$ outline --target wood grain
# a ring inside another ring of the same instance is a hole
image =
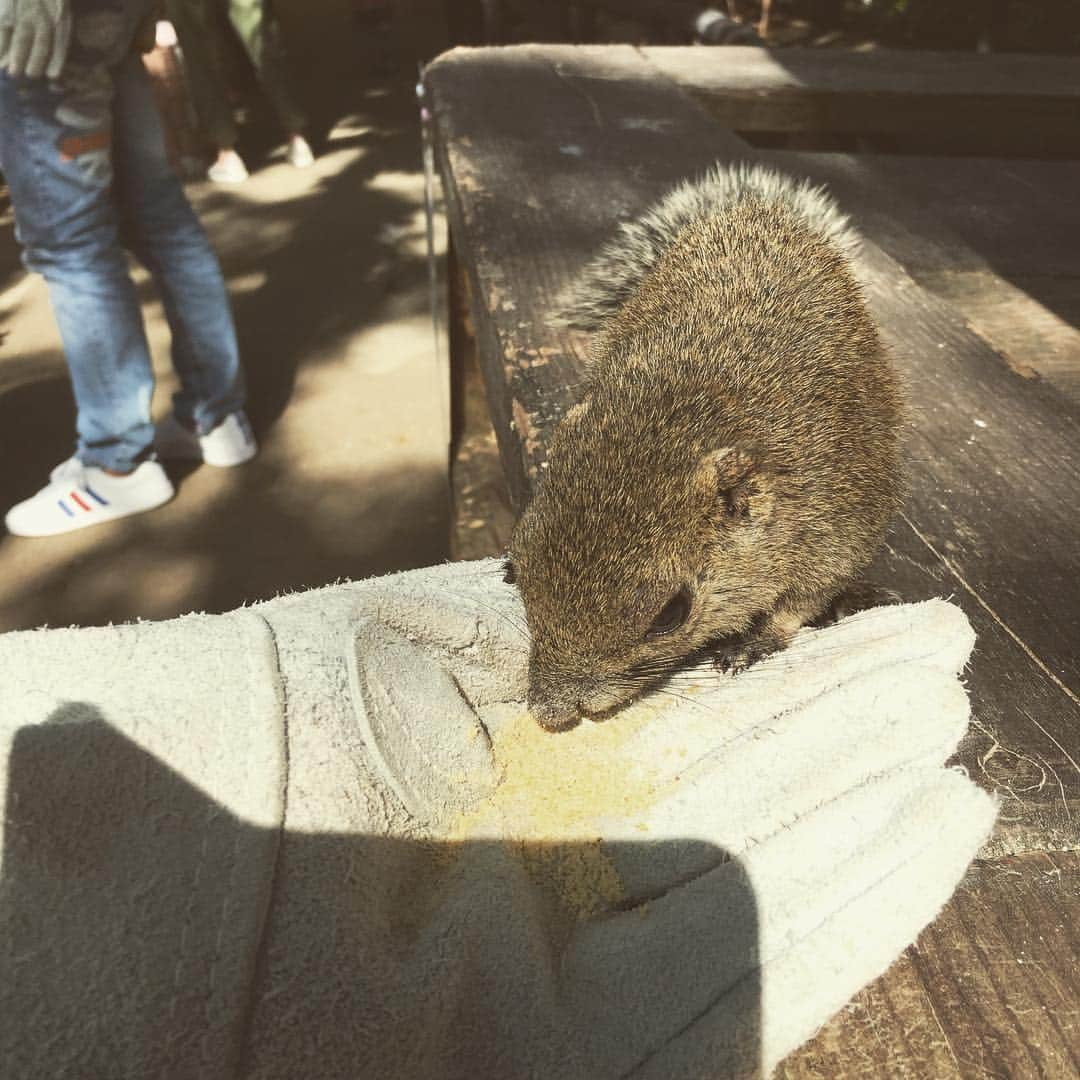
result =
[[[1074,58],[1022,54],[928,53],[883,49],[867,52],[805,48],[765,49],[749,46],[702,49],[654,46],[641,49],[651,64],[706,104],[722,126],[744,131],[890,133],[945,136],[948,143],[982,143],[987,153],[1024,147],[1030,153],[1060,153],[1080,144],[1080,83]]]
[[[775,153],[769,159],[824,182],[842,199],[862,232],[900,263],[915,281],[946,302],[1021,375],[1043,377],[1066,395],[1075,410],[1080,404],[1080,266],[1075,253],[1080,249],[1080,207],[1072,193],[1080,189],[1080,162],[911,157],[903,155]]]

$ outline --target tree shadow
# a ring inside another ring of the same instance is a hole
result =
[[[713,894],[697,905],[676,894],[652,898],[631,895],[584,911],[574,894],[553,887],[552,867],[597,859],[595,844],[520,844],[495,840],[445,841],[260,827],[242,819],[121,733],[93,705],[74,701],[57,708],[45,723],[17,730],[8,762],[1,901],[0,1040],[8,1076],[282,1075],[429,1077],[569,1077],[757,1075],[760,1037],[756,907],[753,890],[739,864],[702,842],[606,845],[611,865],[663,868],[694,861]]]
[[[0,631],[46,625],[100,625],[140,618],[165,618],[188,611],[220,612],[286,592],[434,564],[445,558],[449,533],[445,470],[427,458],[405,459],[400,466],[367,468],[353,477],[323,478],[314,483],[295,479],[290,462],[266,452],[250,464],[224,475],[205,467],[182,482],[198,489],[148,515],[141,515],[49,540],[47,558],[41,554],[38,541],[9,538],[0,541],[0,559],[5,568],[0,594]]]
[[[0,244],[0,294],[23,276],[24,271],[17,247],[13,244]],[[10,206],[10,201],[3,186],[3,178],[0,174],[0,230],[13,230],[13,213]],[[0,323],[0,344],[1,346],[6,332]]]

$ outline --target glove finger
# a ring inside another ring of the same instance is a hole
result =
[[[50,80],[59,78],[65,65],[72,32],[72,19],[70,12],[66,12],[56,25],[53,46],[48,62],[45,74]]]
[[[755,1066],[767,1076],[783,1057],[807,1039],[865,985],[882,973],[943,907],[992,826],[995,809],[990,798],[958,773],[943,770],[918,801],[910,804],[911,826],[903,829],[909,840],[906,852],[895,850],[891,868],[878,877],[866,878],[866,890],[850,892],[850,900],[834,909],[804,936],[791,939],[779,952],[763,960],[760,972],[736,989],[753,988],[740,1004],[759,1036]],[[681,1035],[663,1046],[634,1076],[659,1077],[673,1076],[672,1063],[677,1061],[681,1075],[706,1075],[727,1052],[738,1017],[729,998],[719,1000]],[[754,886],[759,905],[768,906],[769,884],[756,880]],[[795,866],[807,861],[807,849],[790,853]],[[783,887],[791,864],[780,868],[776,883]],[[876,840],[887,845],[892,840],[888,828]],[[764,907],[758,906],[759,919],[768,917]]]
[[[14,77],[20,77],[26,74],[27,63],[33,47],[35,34],[34,29],[24,23],[15,25],[13,32],[10,49],[9,68],[9,74]]]
[[[794,713],[833,690],[871,672],[890,672],[895,685],[912,689],[906,668],[915,664],[920,670],[950,679],[971,650],[973,635],[966,616],[955,606],[933,599],[928,603],[870,610],[827,629],[800,634],[793,645],[735,678],[700,669],[678,676],[613,721],[625,730],[626,754],[637,760],[652,760],[671,774],[684,773],[689,763],[713,756],[725,745],[759,730],[767,736],[778,717]]]
[[[670,731],[674,723],[678,727],[683,758],[691,762],[718,749],[721,745],[761,727],[770,728],[775,717],[797,710],[828,692],[869,672],[893,670],[902,681],[904,666],[913,664],[952,676],[969,654],[974,636],[962,610],[939,600],[921,604],[882,608],[858,614],[831,628],[802,632],[788,649],[769,658],[735,678],[700,669],[678,677],[642,702],[653,712],[658,704],[666,711],[662,723],[641,723],[632,738],[637,756],[650,749],[661,760],[671,757]]]
[[[650,750],[660,760],[671,757],[670,731],[677,724],[683,757],[690,762],[759,727],[770,728],[774,717],[799,709],[838,686],[876,670],[896,670],[912,663],[951,675],[963,664],[973,643],[973,633],[962,610],[944,602],[932,601],[920,604],[881,608],[858,614],[833,627],[801,632],[789,649],[770,657],[734,678],[703,667],[684,673],[644,699],[641,706],[653,713],[659,705],[666,715],[659,723],[643,722],[631,737],[637,757]],[[614,722],[620,723],[634,715],[632,710]]]
[[[846,653],[851,650],[873,654],[879,638],[897,661],[917,660],[952,674],[958,673],[966,662],[974,643],[974,635],[966,616],[959,607],[939,598],[918,603],[890,605],[865,610],[819,630],[803,629],[793,645],[798,649],[807,638],[814,636],[826,642],[832,651]]]
[[[593,1033],[597,1057],[610,1067],[610,1076],[630,1075],[635,1064],[719,998],[724,998],[757,968],[757,902],[752,885],[740,863],[733,861],[721,864],[712,873],[641,908],[581,924],[562,955],[560,969],[562,996],[578,1030]],[[744,1075],[730,1072],[705,1072],[700,1075]]]
[[[807,1016],[820,1024],[865,982],[877,975],[938,911],[991,827],[994,811],[991,800],[957,772],[934,769],[914,770],[856,790],[781,832],[775,839],[640,908],[582,926],[564,954],[562,972],[574,1016],[612,1041],[606,1052],[636,1057],[621,1064],[626,1072],[698,1017],[706,1030],[723,1030],[722,1049],[735,1073],[756,1053],[752,1039],[739,1038],[743,1027],[759,1033],[762,1006],[771,1028],[783,1027],[789,1000],[761,1002],[762,982],[768,989],[774,963],[782,965],[825,923],[843,920],[843,913],[883,879],[915,864],[921,872],[895,897],[890,890],[876,894],[874,908],[863,908],[860,921],[844,928],[847,937],[858,939],[879,925],[889,941],[888,953],[868,960],[858,950],[829,952],[831,939],[817,949],[836,982],[827,996],[818,994],[816,979],[806,972],[798,992],[811,998]],[[767,972],[764,979],[751,977],[758,967]]]
[[[955,846],[954,830],[964,838],[954,863],[946,862],[926,877],[930,887],[944,874],[950,891],[988,834],[996,813],[994,802],[961,772],[938,767],[908,769],[861,785],[748,850],[741,861],[758,899],[758,956],[763,964],[789,947],[876,882],[927,851]]]
[[[669,725],[667,753],[652,752],[651,801],[616,818],[596,822],[597,835],[654,841],[652,845],[612,845],[609,853],[631,902],[708,870],[710,851],[717,847],[736,855],[865,780],[909,765],[940,764],[956,747],[966,728],[970,704],[956,678],[913,665],[900,674],[887,670],[872,673],[828,693],[803,708],[773,719],[767,733],[759,730],[700,754],[701,734]],[[704,726],[707,714],[694,722]],[[686,742],[695,749],[684,753]]]
[[[27,77],[38,78],[44,76],[52,53],[54,38],[53,28],[51,24],[45,23],[38,26],[38,32],[34,35],[31,48],[27,58],[25,72]]]
[[[9,57],[8,55],[11,45],[13,33],[13,27],[10,25],[0,26],[0,70],[5,70],[8,65]]]

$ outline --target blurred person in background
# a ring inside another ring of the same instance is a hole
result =
[[[315,158],[303,133],[308,121],[296,99],[289,76],[280,25],[272,8],[265,0],[166,0],[166,13],[175,28],[184,60],[190,93],[204,133],[218,152],[206,175],[217,183],[238,183],[248,178],[246,165],[236,150],[238,135],[226,77],[225,55],[228,44],[223,35],[234,32],[251,62],[261,86],[287,136],[286,159],[296,167],[309,167]]]
[[[172,497],[174,489],[157,456],[189,457],[220,466],[237,465],[255,455],[256,445],[244,412],[245,391],[232,315],[220,266],[167,158],[161,124],[136,43],[144,25],[153,33],[150,0],[0,0],[0,167],[8,183],[24,265],[45,277],[71,377],[77,410],[75,455],[54,468],[45,487],[6,512],[8,533],[25,536],[55,535],[155,508]],[[173,413],[155,433],[150,411],[154,380],[138,296],[128,270],[126,245],[151,272],[161,293],[172,336],[172,360],[182,386],[173,400]]]

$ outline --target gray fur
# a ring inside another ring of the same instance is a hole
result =
[[[825,189],[806,180],[792,179],[764,166],[744,162],[732,165],[716,164],[699,179],[684,181],[669,192],[659,203],[635,221],[620,224],[618,233],[587,266],[568,300],[562,322],[591,331],[599,328],[627,302],[677,236],[690,222],[752,199],[785,206],[848,256],[857,248],[860,237]]]

